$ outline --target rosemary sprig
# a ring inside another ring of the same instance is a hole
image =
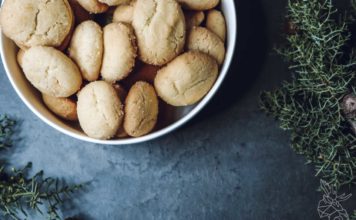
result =
[[[355,81],[356,59],[349,46],[351,34],[348,28],[349,20],[348,16],[337,11],[333,4],[332,0],[289,0],[287,19],[297,28],[294,34],[286,36],[287,41],[285,46],[277,51],[290,63],[290,69],[293,75],[291,82],[284,82],[280,89],[272,92],[264,92],[261,96],[261,108],[279,120],[283,129],[290,131],[292,148],[298,153],[305,156],[308,162],[315,164],[316,174],[338,188],[344,185],[356,183],[356,139],[349,122],[344,116],[340,104],[344,96],[351,93],[355,94]]]
[[[58,213],[59,206],[63,203],[64,196],[68,196],[81,187],[81,185],[68,186],[64,182],[54,178],[45,178],[42,170],[32,177],[28,177],[28,172],[32,165],[31,163],[19,170],[15,169],[9,169],[4,162],[0,166],[0,214],[5,217],[9,217],[13,219],[20,219],[19,215],[28,216],[28,210],[33,210],[41,214],[46,215],[48,219],[61,219]],[[4,150],[6,147],[10,147],[12,144],[11,140],[13,135],[15,122],[6,116],[0,116],[0,150]],[[44,214],[44,208],[47,212]]]

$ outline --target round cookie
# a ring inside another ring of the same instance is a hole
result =
[[[47,94],[42,94],[42,97],[43,101],[48,108],[54,113],[58,116],[66,120],[73,121],[78,121],[77,110],[77,106],[76,102],[75,102],[69,98],[59,98],[51,96],[45,95]]]
[[[132,0],[97,0],[100,2],[106,4],[110,6],[115,6],[123,4],[126,4],[130,2]]]
[[[200,26],[204,20],[205,19],[205,15],[203,11],[193,11],[189,10],[184,12],[185,16],[186,24],[187,29],[189,30],[193,27],[196,26]]]
[[[38,47],[33,47],[24,52],[22,59],[22,66],[24,73],[26,77],[31,83],[35,87],[43,93],[51,96],[58,97],[68,97],[72,95],[77,92],[80,88],[82,83],[82,79],[81,74],[78,68],[74,62],[64,54],[62,52],[51,47],[37,46]]]
[[[135,137],[139,137],[147,134],[153,130],[157,122],[158,114],[158,99],[155,91],[153,87],[149,84],[143,81],[139,81],[133,85],[129,92],[125,102],[125,110],[124,129],[130,136]]]
[[[220,39],[224,42],[226,38],[226,24],[225,19],[223,15],[220,11],[216,10],[211,10],[207,12],[207,18],[206,25],[207,29],[208,29],[220,37]]]
[[[98,81],[90,83],[86,86],[80,91],[78,95],[77,112],[81,128],[90,137],[98,139],[109,139],[115,136],[118,130],[122,123],[123,117],[122,103],[117,95],[115,90],[112,85],[104,81]]]
[[[188,52],[176,58],[165,67],[160,70],[157,75],[154,82],[155,88],[159,96],[167,103],[174,106],[186,106],[194,104],[201,100],[210,90],[215,82],[218,75],[218,66],[215,60],[210,56],[204,53],[193,51],[192,52]]]
[[[136,34],[139,51],[139,58],[146,63],[159,66],[167,63],[173,59],[183,51],[185,40],[185,18],[180,6],[175,0],[137,0],[134,11],[133,19],[132,23]]]
[[[223,42],[217,35],[205,28],[201,27],[193,27],[188,36],[187,39],[186,45],[188,50],[199,51],[209,54],[217,60],[219,65],[220,65],[224,62],[225,54],[225,47]]]
[[[132,22],[133,14],[134,10],[134,6],[130,4],[122,4],[124,5],[119,5],[115,10],[113,16],[113,22],[122,22],[131,24]]]
[[[81,71],[83,78],[89,81],[94,81],[99,78],[104,48],[103,45],[103,33],[101,28],[96,22],[89,20],[91,21],[86,21],[77,26],[75,30],[70,44],[69,51],[69,55],[77,64]]]
[[[0,20],[2,30],[5,35],[14,41],[22,48],[27,48],[35,46],[49,46],[58,47],[62,45],[62,44],[69,34],[74,23],[74,19],[72,10],[67,0],[54,0],[50,1],[42,0],[5,0],[1,9]]]
[[[80,5],[86,10],[91,13],[97,14],[106,12],[109,8],[109,6],[100,2],[97,0],[77,0]]]
[[[137,49],[135,41],[135,36],[132,29],[129,25],[122,23],[112,23],[104,27],[104,53],[101,71],[102,76],[104,80],[111,82],[121,80],[128,76],[132,70],[135,64],[135,59],[137,55]]]
[[[177,0],[177,2],[181,4],[184,8],[192,10],[200,10],[202,11],[211,9],[215,7],[219,4],[220,0]]]

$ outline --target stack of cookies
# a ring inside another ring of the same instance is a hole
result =
[[[56,0],[5,0],[1,9],[0,20],[3,33],[15,42],[19,49],[17,60],[27,79],[42,95],[44,104],[55,114],[65,120],[78,121],[82,129],[88,136],[98,139],[106,139],[144,136],[154,130],[162,113],[162,103],[176,108],[196,104],[210,91],[218,76],[219,68],[224,62],[225,50],[226,26],[224,16],[217,9],[220,0]]]

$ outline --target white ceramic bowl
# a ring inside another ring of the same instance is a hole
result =
[[[139,138],[131,138],[116,140],[96,140],[85,135],[78,126],[72,124],[68,124],[54,116],[43,104],[39,92],[34,89],[26,79],[18,65],[16,59],[17,49],[13,42],[2,34],[0,35],[1,47],[1,58],[8,77],[12,85],[22,100],[28,107],[31,111],[45,122],[52,127],[65,134],[81,140],[93,143],[113,145],[121,145],[138,143],[148,141],[162,136],[171,132],[184,124],[194,117],[197,113],[203,109],[212,98],[221,85],[227,73],[232,60],[235,48],[237,32],[236,15],[236,10],[234,0],[222,0],[221,4],[221,8],[225,16],[227,24],[227,51],[225,61],[221,69],[220,74],[214,86],[208,94],[197,104],[193,106],[185,107],[175,110],[172,124],[164,128]]]

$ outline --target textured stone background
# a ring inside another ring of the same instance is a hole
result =
[[[33,161],[34,170],[45,169],[46,174],[65,178],[70,182],[90,182],[85,192],[77,195],[72,204],[66,204],[63,208],[63,215],[67,217],[75,215],[83,219],[91,220],[142,219],[186,219],[269,219],[273,220],[318,219],[316,208],[321,194],[315,191],[319,184],[311,166],[305,166],[303,158],[294,154],[289,147],[288,134],[281,131],[276,123],[258,110],[258,95],[262,90],[275,88],[284,79],[289,78],[286,69],[279,57],[274,55],[272,48],[279,40],[286,0],[237,0],[238,10],[239,36],[236,59],[222,90],[205,111],[183,128],[158,140],[138,145],[120,147],[95,145],[77,141],[54,130],[35,117],[16,95],[2,69],[0,76],[0,104],[2,113],[7,113],[20,120],[20,139],[15,149],[7,154],[15,166],[22,166],[28,161]],[[352,207],[351,199],[347,207]],[[42,219],[37,216],[32,219]]]

